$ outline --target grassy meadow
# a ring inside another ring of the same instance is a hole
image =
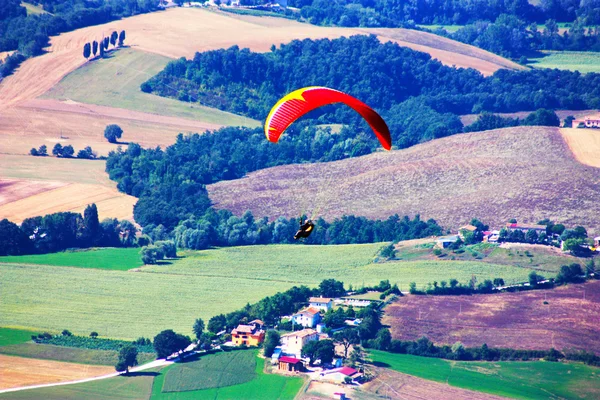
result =
[[[501,277],[507,282],[526,280],[530,269],[478,261],[427,260],[380,262],[372,262],[383,243],[375,244],[323,246],[281,245],[234,247],[199,251],[182,252],[180,259],[167,261],[171,264],[143,267],[134,271],[124,271],[129,266],[117,263],[119,256],[132,258],[131,269],[139,265],[133,249],[106,249],[100,262],[94,261],[94,268],[78,268],[60,266],[74,263],[74,253],[60,253],[52,256],[52,265],[38,265],[31,263],[29,256],[24,256],[25,264],[19,262],[19,258],[0,264],[0,277],[4,292],[10,294],[3,301],[3,311],[0,315],[0,326],[59,331],[66,328],[76,334],[86,335],[95,330],[102,336],[132,340],[140,336],[152,337],[165,328],[190,335],[194,319],[202,318],[206,321],[214,315],[229,312],[296,285],[317,286],[323,279],[334,278],[357,287],[376,284],[385,278],[407,290],[409,283],[415,281],[419,288],[435,280],[439,281],[455,278],[464,283],[474,275],[480,280]],[[88,266],[85,253],[77,255],[80,259],[79,267]]]
[[[169,368],[166,374],[162,388],[162,392],[183,392],[216,388],[237,385],[249,382],[256,378],[257,352],[253,350],[247,350],[245,351],[237,351],[225,353],[219,353],[203,356],[194,361],[189,361],[184,363],[178,364],[173,368]]]
[[[139,86],[144,82],[162,70],[171,59],[167,57],[126,48],[112,53],[108,58],[91,61],[68,75],[49,91],[44,97],[120,108],[168,116],[185,118],[204,121],[210,123],[228,125],[259,126],[258,122],[251,119],[204,106],[179,101],[142,92]]]
[[[31,340],[31,335],[35,334],[36,332],[28,330],[15,329],[9,328],[0,327],[0,350],[1,352],[1,347],[5,346],[16,345],[20,344],[25,343]]]
[[[99,248],[95,249],[82,251],[68,251],[56,253],[19,256],[4,256],[0,257],[0,263],[31,264],[55,266],[65,266],[85,268],[92,268],[125,271],[130,269],[139,267],[143,265],[139,252],[140,248]]]
[[[600,52],[586,52],[564,51],[547,51],[545,56],[538,58],[530,58],[528,64],[530,66],[536,68],[546,68],[576,71],[583,73],[593,72],[597,73],[600,72]]]
[[[21,6],[25,7],[27,12],[27,16],[32,15],[51,14],[49,13],[42,8],[44,7],[40,5],[36,5],[29,3],[25,2],[21,2]]]
[[[390,353],[379,351],[372,351],[371,356],[376,365],[387,367],[400,372],[430,380],[446,383],[453,386],[518,399],[546,399],[550,398],[573,399],[597,399],[600,395],[600,374],[598,368],[591,367],[575,363],[529,362],[460,362]]]

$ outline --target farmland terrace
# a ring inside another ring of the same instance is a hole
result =
[[[593,281],[579,285],[570,285],[553,289],[489,295],[455,296],[406,296],[387,307],[383,322],[391,326],[392,336],[397,339],[406,340],[415,340],[425,335],[436,343],[451,345],[458,341],[469,347],[481,346],[484,342],[491,347],[500,347],[520,349],[572,349],[592,351],[600,355],[600,337],[598,337],[598,322],[600,318],[600,281]]]
[[[585,225],[591,232],[600,230],[600,221],[593,218],[600,189],[600,169],[583,165],[576,160],[557,128],[547,127],[516,127],[459,135],[432,141],[399,151],[381,152],[361,157],[328,163],[302,164],[276,167],[254,172],[241,179],[221,182],[208,186],[209,195],[217,208],[229,209],[240,215],[248,209],[257,217],[298,216],[303,210],[330,219],[347,214],[362,215],[372,218],[386,218],[392,214],[407,215],[420,214],[423,219],[433,218],[444,227],[456,229],[474,216],[493,226],[498,226],[513,218],[535,221],[547,218],[569,225]],[[307,187],[314,190],[298,190]]]

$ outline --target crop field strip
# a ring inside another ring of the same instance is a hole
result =
[[[591,72],[596,73],[600,73],[600,52],[557,51],[544,51],[545,55],[541,57],[532,57],[528,59],[528,66],[535,68],[543,68],[558,69],[574,71],[578,71],[582,73],[587,73]]]

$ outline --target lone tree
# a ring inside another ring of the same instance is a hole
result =
[[[38,149],[38,155],[41,156],[47,156],[47,146],[45,145],[41,145]]]
[[[183,350],[192,343],[189,337],[179,334],[175,333],[174,331],[169,329],[170,330],[165,330],[156,335],[153,341],[153,345],[157,354],[157,358],[165,358],[174,353],[179,352]]]
[[[129,368],[137,365],[138,363],[137,359],[138,351],[136,347],[132,345],[129,345],[121,348],[117,364],[115,366],[116,371],[120,372],[125,371],[126,376],[129,372]]]
[[[109,37],[104,37],[103,40],[104,49],[107,50],[109,45],[109,39],[110,41]]]
[[[118,43],[119,47],[122,47],[124,45],[124,41],[126,37],[125,30],[122,30],[119,35],[118,39]]]
[[[111,143],[117,143],[117,139],[120,139],[122,135],[123,131],[119,126],[115,124],[111,124],[106,127],[104,133],[104,137]]]
[[[83,54],[84,58],[89,59],[89,58],[91,54],[91,47],[90,43],[86,43],[84,46],[83,50]]]
[[[113,48],[116,44],[118,36],[118,33],[115,31],[114,30],[111,34],[110,39],[110,43],[112,44]]]
[[[193,327],[193,331],[198,341],[200,340],[205,327],[204,321],[200,318],[198,319],[196,319],[194,324]]]
[[[340,344],[344,347],[344,358],[348,358],[348,351],[351,345],[360,343],[360,338],[357,329],[353,328],[348,328],[334,333],[333,337],[336,342]]]
[[[104,58],[105,54],[103,43],[102,40],[99,44],[99,56],[102,58]]]
[[[92,46],[92,53],[94,57],[96,56],[98,49],[98,43],[97,41],[93,41]]]

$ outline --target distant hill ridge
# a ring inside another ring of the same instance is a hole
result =
[[[241,179],[221,182],[208,186],[209,195],[216,207],[229,209],[238,214],[250,209],[256,217],[267,216],[274,218],[283,215],[291,217],[307,209],[319,210],[319,215],[329,219],[346,214],[362,215],[372,218],[383,218],[394,214],[405,215],[420,214],[423,219],[433,218],[446,228],[456,228],[475,216],[491,225],[499,225],[511,218],[533,223],[546,217],[567,224],[580,224],[598,232],[600,222],[596,217],[597,195],[600,191],[600,169],[582,165],[575,159],[557,128],[545,127],[517,127],[454,136],[436,140],[399,151],[383,152],[337,162],[281,166],[257,171]],[[322,188],[321,195],[314,194]]]

